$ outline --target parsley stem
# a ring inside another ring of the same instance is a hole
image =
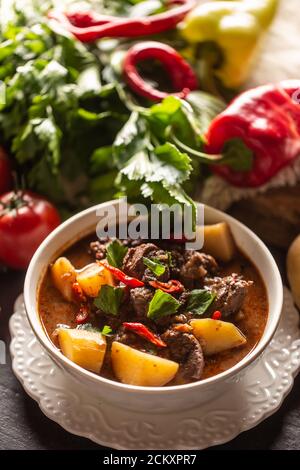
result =
[[[198,158],[201,162],[211,164],[217,164],[222,162],[223,163],[224,162],[224,158],[222,154],[208,154],[204,152],[201,152],[188,146],[182,142],[178,139],[177,138],[174,133],[172,129],[170,132],[170,136],[177,147],[178,147],[184,152],[185,152],[190,155]]]

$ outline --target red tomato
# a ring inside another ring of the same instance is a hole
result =
[[[13,180],[12,182],[11,164],[10,161],[6,153],[2,147],[0,147],[0,194],[4,194],[2,193],[9,191],[12,187]]]
[[[18,193],[10,192],[3,194],[0,198],[0,260],[5,264],[10,267],[18,269],[26,269],[34,253],[46,236],[55,228],[60,224],[60,217],[54,206],[40,196],[28,191],[19,191]]]

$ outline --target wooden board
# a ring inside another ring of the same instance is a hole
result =
[[[242,200],[233,204],[230,208],[228,212],[251,228],[256,233],[268,244],[280,248],[287,249],[292,241],[300,232],[300,184],[294,187],[290,187],[271,189],[265,193],[258,195],[251,199]]]

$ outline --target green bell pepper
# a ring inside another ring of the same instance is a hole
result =
[[[227,88],[239,88],[247,78],[259,42],[263,34],[270,25],[277,11],[278,0],[214,0],[199,5],[188,14],[181,25],[181,32],[186,41],[192,45],[194,52],[197,51],[198,57],[205,59],[205,54],[215,74]],[[215,48],[219,53],[212,53],[212,44]]]

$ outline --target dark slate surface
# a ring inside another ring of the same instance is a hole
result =
[[[26,394],[12,372],[8,350],[9,340],[8,321],[13,309],[14,300],[21,291],[24,277],[23,273],[10,272],[5,274],[0,274],[0,339],[5,340],[7,347],[7,365],[0,365],[0,449],[47,449],[51,450],[66,449],[100,449],[97,445],[83,438],[77,437],[70,434],[44,416],[35,402],[30,398]],[[288,450],[295,449],[300,450],[300,374],[295,382],[294,388],[287,398],[279,411],[252,430],[244,433],[231,442],[215,449],[284,449]]]

